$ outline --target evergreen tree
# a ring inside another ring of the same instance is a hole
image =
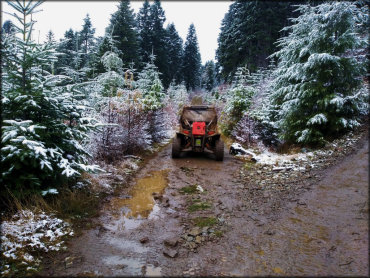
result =
[[[281,130],[282,137],[289,141],[305,143],[322,143],[325,139],[338,133],[358,126],[358,116],[364,108],[363,94],[357,91],[362,82],[362,77],[365,73],[364,63],[360,58],[366,41],[357,34],[357,25],[365,24],[362,18],[366,18],[354,4],[347,2],[333,2],[319,5],[314,7],[307,5],[299,5],[300,16],[292,20],[293,25],[285,29],[290,31],[289,35],[279,40],[280,50],[273,55],[279,59],[272,90],[272,102],[275,107],[275,116]]]
[[[57,60],[54,44],[37,45],[31,38],[31,33],[34,21],[29,20],[37,7],[41,5],[42,1],[29,3],[16,1],[7,3],[18,12],[15,16],[21,25],[14,28],[21,36],[5,37],[2,45],[6,45],[6,49],[2,49],[2,56],[5,61],[2,76],[2,102],[3,108],[1,162],[3,171],[1,181],[8,189],[23,193],[30,190],[38,190],[61,183],[63,180],[78,176],[81,171],[93,169],[85,164],[85,158],[87,154],[80,143],[87,138],[86,132],[91,126],[92,120],[84,117],[85,107],[78,102],[74,95],[78,90],[74,84],[64,86],[68,81],[65,76],[53,75],[45,69]]]
[[[194,24],[191,24],[189,28],[184,48],[183,66],[182,67],[185,84],[188,90],[193,90],[198,87],[200,87],[200,77],[201,59],[198,46],[198,42],[195,29]]]
[[[168,87],[170,81],[168,65],[168,57],[166,43],[166,35],[167,37],[166,31],[163,26],[166,19],[165,14],[161,6],[160,0],[155,0],[153,4],[151,5],[150,9],[151,33],[152,52],[156,57],[155,64],[158,68],[159,72],[162,73],[161,79],[163,82],[164,87]]]
[[[288,18],[292,16],[294,8],[289,2],[267,1],[245,1],[239,0],[230,5],[229,10],[222,22],[221,30],[218,40],[218,48],[216,52],[216,56],[221,70],[221,74],[223,79],[230,81],[237,68],[247,66],[249,70],[253,72],[259,67],[267,67],[269,62],[266,58],[277,50],[274,44],[277,39],[283,35],[280,30],[288,24]]]
[[[210,92],[215,86],[216,85],[215,80],[215,65],[213,61],[211,60],[212,61],[207,61],[204,67],[202,74],[202,88],[204,88],[208,91]]]
[[[162,141],[167,135],[168,128],[164,119],[163,102],[165,95],[163,91],[164,88],[160,79],[158,69],[154,64],[155,56],[151,54],[151,62],[147,63],[143,71],[139,73],[137,84],[138,89],[142,92],[144,108],[147,116],[149,126],[148,127],[148,131],[151,137],[151,141],[157,143]]]
[[[58,57],[57,68],[57,72],[61,74],[63,66],[64,67],[69,66],[73,67],[73,63],[76,51],[76,43],[77,39],[75,33],[72,29],[69,29],[69,30],[65,32],[64,37],[58,45],[57,50],[57,51],[62,54]]]
[[[127,0],[121,0],[117,10],[112,16],[110,20],[110,23],[106,31],[107,34],[112,34],[112,36],[115,41],[115,46],[121,51],[120,56],[122,60],[125,67],[129,68],[132,63],[138,65],[140,61],[139,50],[139,40],[136,23],[133,11],[130,7],[130,2]]]
[[[173,45],[169,46],[170,40],[169,42],[167,29],[164,29],[163,25],[166,19],[165,14],[162,8],[159,0],[155,0],[151,6],[148,1],[144,2],[142,7],[139,12],[137,18],[139,30],[142,59],[143,64],[150,62],[150,56],[154,54],[157,58],[155,64],[161,74],[161,80],[164,86],[167,88],[173,77],[173,75],[170,69],[169,51],[173,51]],[[171,33],[172,38],[174,34]]]
[[[161,109],[163,105],[162,101],[164,97],[163,89],[164,88],[160,79],[158,69],[154,64],[155,56],[151,54],[151,62],[147,63],[144,69],[140,72],[138,76],[137,87],[142,93],[144,99],[143,102],[147,110],[156,110]]]
[[[106,70],[105,66],[103,65],[102,58],[103,57],[105,53],[110,52],[116,53],[119,55],[120,52],[115,45],[116,45],[115,41],[113,39],[110,35],[111,34],[106,34],[99,42],[97,45],[96,49],[94,52],[95,54],[92,63],[92,65],[94,69],[94,75],[101,74],[99,73],[104,73]]]
[[[53,31],[51,30],[49,30],[46,36],[46,43],[56,43],[55,37]]]
[[[96,152],[100,158],[104,158],[110,161],[115,157],[117,152],[121,151],[124,135],[125,133],[120,126],[117,125],[119,114],[118,108],[119,104],[117,97],[118,90],[124,86],[124,78],[122,77],[123,73],[122,67],[123,63],[116,53],[109,51],[101,57],[101,62],[106,70],[106,72],[102,73],[97,77],[95,90],[99,93],[98,94],[95,99],[91,101],[100,116],[100,120],[104,125],[101,131],[94,136],[98,138],[95,142],[96,146]]]
[[[140,52],[142,59],[143,62],[149,62],[150,60],[150,56],[152,53],[153,47],[151,39],[152,37],[152,30],[150,16],[150,5],[148,0],[145,0],[143,4],[142,9],[141,7],[137,16],[137,21],[139,33],[140,41]]]
[[[95,32],[95,28],[92,27],[92,24],[89,16],[88,13],[84,19],[84,23],[82,27],[82,29],[79,33],[79,45],[80,43],[79,49],[81,49],[82,53],[82,65],[87,67],[91,57],[91,52],[95,44],[95,40],[94,36]]]
[[[167,44],[168,67],[168,72],[169,74],[168,78],[172,83],[173,81],[177,84],[180,84],[183,79],[181,72],[182,72],[181,66],[182,68],[183,50],[183,41],[179,35],[173,23],[172,23],[167,26],[166,30],[167,34],[167,39],[166,46]]]

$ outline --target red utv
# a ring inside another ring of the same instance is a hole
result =
[[[221,136],[217,129],[217,114],[214,107],[203,105],[194,105],[190,106],[185,106],[181,114],[179,132],[177,132],[172,145],[172,158],[179,158],[181,151],[206,152],[214,153],[217,161],[222,161],[224,156],[224,144],[220,137]]]

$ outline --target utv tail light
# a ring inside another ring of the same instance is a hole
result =
[[[215,134],[215,131],[210,131],[209,130],[208,135],[212,135]]]

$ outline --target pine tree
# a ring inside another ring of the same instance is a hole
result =
[[[148,119],[148,131],[151,137],[151,141],[157,143],[162,141],[167,135],[168,128],[164,120],[164,116],[163,109],[164,103],[163,101],[165,96],[164,91],[163,93],[164,88],[160,79],[158,69],[154,63],[155,59],[155,55],[151,55],[151,60],[139,74],[137,84],[138,89],[142,92],[144,108]]]
[[[11,2],[7,3],[19,13],[15,15],[21,26],[15,26],[15,30],[21,36],[4,37],[2,43],[7,48],[1,50],[4,58],[2,77],[2,102],[3,108],[1,161],[3,172],[1,178],[1,183],[11,190],[24,193],[30,190],[39,190],[48,186],[60,184],[63,180],[78,176],[81,171],[88,170],[94,168],[85,164],[86,152],[80,143],[87,138],[86,131],[92,127],[92,120],[84,117],[84,106],[79,104],[74,95],[78,90],[74,84],[68,85],[68,79],[64,76],[53,75],[45,69],[57,60],[55,48],[53,44],[40,45],[31,40],[31,33],[34,21],[28,19],[43,2]]]
[[[179,35],[173,22],[166,27],[167,36],[166,41],[167,48],[168,64],[168,71],[169,75],[168,78],[172,83],[173,81],[177,84],[180,84],[183,80],[182,73],[181,75],[182,70],[183,48],[183,41]]]
[[[164,11],[161,6],[161,2],[159,0],[155,0],[151,6],[148,1],[144,2],[142,7],[139,12],[137,18],[139,30],[142,61],[144,65],[150,61],[150,56],[154,54],[157,58],[155,64],[161,74],[161,80],[165,88],[167,88],[173,77],[173,75],[170,69],[170,63],[171,63],[169,55],[170,48],[169,44],[167,29],[164,29],[163,25],[166,19]]]
[[[142,9],[141,7],[137,16],[137,23],[139,32],[140,44],[140,49],[142,60],[145,63],[150,61],[150,56],[152,53],[153,47],[151,39],[152,37],[152,30],[150,16],[150,5],[148,0],[145,0],[143,4]]]
[[[167,37],[166,31],[163,26],[166,19],[164,11],[161,6],[160,0],[155,0],[153,4],[151,5],[150,10],[150,18],[152,31],[151,35],[152,49],[153,53],[156,57],[155,64],[158,68],[159,72],[162,73],[161,79],[164,87],[168,87],[170,83],[168,64],[168,57],[166,43],[166,35]]]
[[[221,31],[218,38],[218,48],[216,52],[216,56],[221,70],[221,75],[223,80],[231,81],[234,74],[238,67],[242,67],[247,66],[252,73],[260,67],[267,67],[269,62],[266,58],[277,50],[274,42],[284,34],[279,31],[288,24],[288,18],[292,16],[294,8],[289,2],[253,1],[245,1],[239,0],[230,5],[229,10],[222,22]]]
[[[134,15],[133,11],[130,7],[130,2],[127,0],[121,0],[117,10],[112,16],[110,20],[110,23],[106,31],[107,34],[111,34],[116,43],[115,46],[121,51],[120,56],[123,62],[125,68],[129,68],[132,63],[138,65],[140,61],[139,50],[139,39],[137,30],[137,26]]]
[[[56,64],[57,74],[63,73],[63,68],[69,66],[74,68],[73,63],[76,51],[76,39],[75,32],[71,29],[69,29],[69,30],[65,32],[64,37],[58,45],[57,50],[57,51],[62,54],[58,56],[58,60]]]
[[[278,138],[278,129],[276,123],[272,121],[269,117],[272,107],[269,99],[271,88],[271,83],[275,76],[274,75],[275,66],[272,62],[268,68],[261,68],[256,72],[251,74],[247,80],[247,84],[254,88],[254,94],[249,109],[244,114],[242,118],[234,128],[231,135],[240,142],[245,144],[249,144],[257,139],[261,141],[268,146],[276,146],[281,142]]]
[[[215,65],[213,61],[211,60],[212,61],[207,61],[205,65],[204,64],[204,69],[202,75],[202,88],[204,88],[208,91],[210,92],[215,86],[216,85],[215,80]]]
[[[348,2],[334,2],[322,4],[314,7],[308,5],[299,5],[300,16],[292,20],[293,25],[286,28],[291,32],[288,36],[279,40],[280,51],[276,52],[273,56],[279,59],[272,90],[272,102],[275,107],[275,113],[271,113],[278,122],[283,138],[288,141],[306,143],[323,143],[325,139],[346,130],[354,128],[359,125],[358,116],[364,108],[363,92],[358,90],[362,82],[362,76],[366,73],[361,52],[366,41],[357,34],[357,24],[364,24],[362,12],[353,4]]]
[[[183,66],[182,67],[185,84],[188,90],[193,90],[200,87],[200,77],[201,59],[199,51],[198,42],[195,29],[194,24],[191,24],[189,28],[184,48]]]
[[[46,39],[45,44],[49,44],[51,48],[57,47],[55,46],[57,45],[54,34],[52,31],[52,30],[49,30],[46,36]],[[43,67],[43,69],[45,69],[52,74],[55,74],[55,63],[57,62],[52,62],[51,64],[46,67]]]
[[[163,101],[164,95],[163,90],[164,88],[160,79],[158,69],[154,64],[155,56],[151,54],[151,62],[147,63],[144,69],[139,73],[137,82],[136,83],[138,88],[142,93],[144,99],[143,102],[147,110],[157,110],[162,108],[163,104],[162,99]]]
[[[120,52],[116,46],[115,47],[116,44],[110,34],[106,34],[103,38],[100,39],[96,47],[95,51],[93,51],[95,55],[93,57],[92,65],[94,70],[94,74],[95,76],[101,73],[104,73],[106,70],[105,66],[103,65],[102,58],[106,52],[111,52],[115,53],[120,54]]]
[[[80,43],[79,49],[81,49],[82,55],[82,63],[83,67],[88,67],[89,65],[92,50],[95,44],[95,40],[94,36],[95,32],[95,28],[92,27],[92,24],[89,16],[88,13],[84,19],[84,23],[82,27],[82,29],[79,33],[79,45]]]
[[[93,143],[96,144],[96,152],[99,158],[103,158],[112,161],[116,155],[122,152],[122,146],[125,133],[120,126],[117,126],[118,119],[120,115],[119,111],[120,109],[120,103],[117,98],[118,90],[124,86],[123,70],[122,69],[123,63],[116,53],[109,51],[102,55],[101,62],[106,70],[97,77],[95,90],[96,90],[98,94],[95,99],[91,101],[100,116],[100,121],[105,125],[99,133],[94,135],[98,139]]]
[[[55,36],[52,30],[49,30],[46,36],[46,43],[56,43]]]

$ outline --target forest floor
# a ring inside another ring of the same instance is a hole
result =
[[[341,145],[335,147],[330,159],[318,159],[319,167],[307,167],[298,171],[250,162],[231,156],[226,148],[224,162],[215,161],[213,155],[184,154],[178,159],[171,159],[171,146],[169,145],[148,161],[133,181],[116,196],[111,195],[102,206],[100,216],[92,220],[94,226],[68,241],[68,250],[44,259],[44,268],[39,274],[47,276],[160,276],[239,276],[272,275],[369,276],[368,238],[369,220],[368,184],[369,180],[368,157],[368,132],[362,134],[352,149],[344,150]]]

